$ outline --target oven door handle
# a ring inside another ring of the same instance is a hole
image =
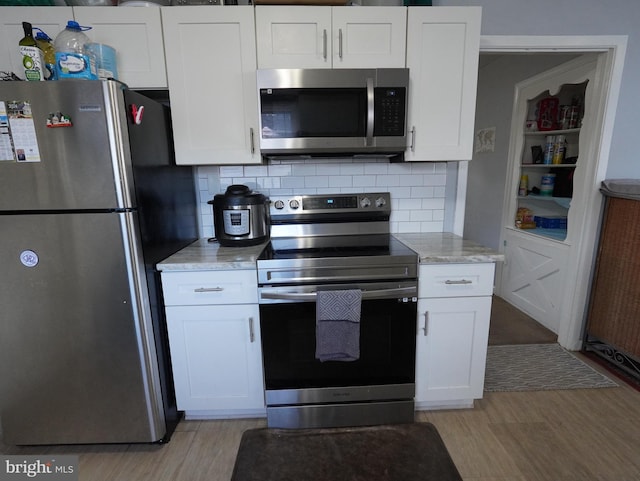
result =
[[[413,286],[411,287],[404,287],[365,291],[367,290],[362,290],[362,300],[373,299],[395,297],[393,296],[407,297],[416,295],[417,291],[417,287]],[[274,292],[264,291],[260,293],[262,299],[281,300],[298,300],[315,301],[317,296],[317,292]]]

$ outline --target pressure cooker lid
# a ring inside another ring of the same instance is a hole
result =
[[[258,192],[251,191],[251,190],[248,186],[240,184],[234,184],[229,186],[228,186],[224,194],[215,194],[213,201],[207,202],[210,204],[218,205],[222,207],[227,206],[239,206],[264,204],[267,200],[266,196]]]

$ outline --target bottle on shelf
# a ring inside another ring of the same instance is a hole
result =
[[[83,30],[87,30],[91,27],[81,27],[77,22],[70,20],[67,24],[65,29],[56,36],[54,43],[56,62],[56,74],[58,79],[74,78],[98,80],[95,56],[85,48],[86,44],[90,43],[90,40]]]
[[[556,135],[553,147],[553,151],[552,164],[562,164],[565,156],[566,146],[566,135]]]
[[[33,36],[33,31],[32,24],[28,22],[22,22],[24,32],[24,36],[19,42],[19,51],[22,58],[22,64],[24,68],[24,73],[26,81],[40,81],[45,80],[44,69],[44,58],[42,50],[38,46],[36,40]]]
[[[520,180],[518,195],[521,196],[527,196],[528,194],[528,175],[526,174],[522,174]]]

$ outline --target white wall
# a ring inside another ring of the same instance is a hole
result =
[[[206,203],[219,193],[223,193],[229,184],[243,184],[266,195],[355,193],[360,192],[391,192],[392,212],[390,229],[393,233],[410,232],[443,232],[447,215],[451,217],[453,206],[445,199],[447,180],[447,163],[413,162],[401,163],[353,161],[349,159],[327,161],[310,161],[252,166],[215,166],[199,167],[197,172],[200,207],[201,234],[206,237],[214,236],[212,206]]]
[[[535,0],[433,0],[433,6],[483,6],[481,35],[628,35],[628,43],[607,173],[607,178],[640,178],[640,162],[638,158],[637,138],[640,125],[640,96],[638,90],[640,83],[640,2],[636,0]]]
[[[481,67],[479,71],[475,130],[495,128],[495,151],[474,153],[473,159],[469,164],[464,230],[465,237],[497,250],[499,246],[507,168],[511,121],[515,87],[516,83],[569,60],[576,56],[561,54],[511,54],[507,55],[481,55]]]

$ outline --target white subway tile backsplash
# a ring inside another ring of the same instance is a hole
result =
[[[288,162],[282,161],[267,165],[227,166],[198,166],[197,179],[202,235],[208,237],[214,236],[212,207],[206,203],[217,193],[222,193],[230,184],[244,184],[269,196],[299,194],[320,194],[372,192],[390,192],[392,211],[389,227],[393,233],[424,232],[441,232],[444,227],[444,218],[447,163],[418,162],[392,163],[375,159],[325,159]]]
[[[340,164],[336,163],[327,163],[325,164],[317,164],[315,169],[317,175],[340,176]]]
[[[301,189],[305,188],[305,177],[303,176],[298,177],[293,176],[289,177],[281,177],[281,188],[287,188],[292,189],[296,194]]]
[[[280,165],[269,165],[268,170],[269,176],[276,176],[283,177],[292,175],[292,165],[286,165],[282,164]]]
[[[340,164],[340,175],[363,175],[365,172],[365,164],[359,163],[346,163],[344,164]]]
[[[260,165],[258,166],[244,166],[244,176],[253,177],[268,177],[268,167],[265,165]]]
[[[410,196],[413,198],[423,199],[424,198],[432,198],[434,194],[434,188],[425,186],[414,186],[410,188],[411,192]]]
[[[389,164],[377,163],[373,163],[369,164],[365,164],[364,169],[364,173],[367,175],[377,174],[378,175],[384,175],[388,174],[389,170]]]
[[[242,177],[244,174],[243,166],[219,166],[219,173],[220,177]]]
[[[378,175],[376,178],[376,186],[381,187],[392,186],[396,186],[400,185],[399,179],[399,175]]]
[[[306,176],[305,179],[305,187],[310,188],[324,188],[329,187],[329,180],[328,176]]]
[[[352,176],[347,176],[333,175],[329,177],[329,188],[352,187],[353,182],[352,181]],[[326,192],[329,193],[338,193],[336,192]]]
[[[373,188],[376,184],[376,175],[354,175],[350,177],[352,178],[352,183],[354,187],[368,187]]]
[[[311,176],[317,174],[317,169],[316,165],[312,164],[305,164],[307,163],[297,164],[298,163],[291,165],[291,175],[296,176]]]
[[[441,186],[446,185],[446,174],[435,174],[433,175],[429,175],[424,177],[425,183],[424,185],[433,186]]]

